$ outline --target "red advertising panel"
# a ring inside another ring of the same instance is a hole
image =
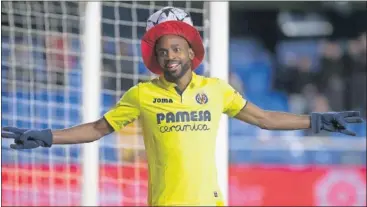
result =
[[[231,205],[252,206],[272,206],[276,205],[283,206],[321,206],[366,206],[366,168],[350,167],[319,167],[315,166],[303,168],[279,167],[264,167],[237,165],[232,165],[231,168],[229,181],[230,185],[229,200]]]
[[[366,167],[326,167],[310,166],[306,168],[250,166],[242,165],[231,165],[229,183],[229,204],[243,206],[272,206],[276,205],[291,206],[305,205],[310,206],[366,206]],[[2,206],[49,205],[80,205],[81,195],[81,166],[73,165],[69,166],[63,165],[56,165],[51,168],[46,165],[28,166],[24,165],[16,167],[3,164],[2,169]],[[145,205],[147,194],[147,173],[145,168],[119,167],[112,165],[104,165],[100,171],[100,205],[126,205]]]

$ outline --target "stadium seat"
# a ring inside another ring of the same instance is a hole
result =
[[[82,79],[81,72],[75,71],[76,72],[72,72],[68,73],[68,74],[69,84],[68,82],[69,87],[76,88],[80,88],[82,85]]]
[[[49,128],[48,125],[48,119],[41,119],[37,117],[37,119],[38,120],[34,121],[34,128],[37,129],[45,129]]]
[[[63,89],[56,89],[52,91],[48,91],[48,92],[50,96],[50,101],[54,103],[63,103],[65,102],[65,98],[64,94],[65,94]]]
[[[319,51],[318,53],[319,42],[316,40],[289,40],[287,41],[283,41],[276,45],[276,52],[277,56],[276,57],[282,66],[287,64],[287,59],[289,58],[289,54],[292,53],[296,55],[296,57],[305,56],[307,56],[311,58],[312,62],[312,67],[317,69],[318,63]]]
[[[203,75],[204,73],[204,64],[200,64],[196,70],[194,71],[199,75]]]
[[[8,126],[9,124],[9,119],[2,117],[1,120],[2,126]],[[6,114],[4,112],[1,113]]]
[[[16,104],[16,110],[18,115],[19,113],[19,116],[26,117],[30,117],[31,115],[31,105],[29,103],[25,102],[18,101]]]
[[[71,44],[68,44],[71,46],[71,50],[75,52],[76,53],[80,53],[81,51],[81,43],[80,38],[76,37],[70,36],[71,42]]]
[[[280,92],[274,91],[273,91],[266,94],[266,103],[269,103],[268,110],[282,111],[285,112],[289,111],[289,109],[288,98],[286,94]]]
[[[61,147],[54,147],[52,148],[51,148],[49,153],[51,153],[51,156],[54,157],[70,157],[68,156],[67,156],[65,148]]]
[[[31,120],[24,121],[22,120],[16,120],[16,122],[15,126],[21,128],[31,128]]]
[[[82,97],[82,93],[78,90],[72,90],[71,92],[70,90],[69,97],[69,103],[75,106],[80,106]]]
[[[231,38],[229,48],[229,55],[231,68],[238,69],[236,68],[240,69],[253,62],[257,60],[257,54],[262,50],[261,45],[259,42],[254,39],[248,38],[249,39],[241,38]]]
[[[229,119],[229,128],[230,136],[241,136],[245,137],[250,136],[255,136],[256,134],[256,127],[249,124],[243,122],[234,118],[230,118],[232,119]]]
[[[4,88],[7,88],[3,86],[3,82],[2,84],[1,93],[2,98],[9,98],[10,99],[11,98],[13,94],[9,91],[8,91]]]
[[[236,72],[242,81],[243,82],[246,94],[256,94],[268,92],[271,88],[271,71],[272,69],[270,67],[263,63],[253,63],[249,65],[248,64],[247,68],[244,68],[240,71],[236,71]]]
[[[2,114],[4,114],[11,113],[12,109],[12,105],[13,106],[10,101],[2,99],[1,108]]]
[[[103,53],[111,55],[116,55],[116,45],[115,41],[104,40],[103,43]]]
[[[40,89],[37,91],[35,91],[34,95],[34,99],[37,101],[44,102],[48,102],[46,101],[50,100],[50,96],[47,91],[47,89]]]
[[[115,147],[102,146],[104,147],[100,147],[100,159],[104,161],[106,163],[110,162],[113,163],[118,161],[117,151]]]
[[[138,66],[138,71],[139,75],[148,75],[150,73],[148,69],[146,67],[143,62],[139,61]]]
[[[9,67],[2,64],[1,67],[1,71],[2,79],[9,79],[10,74]],[[5,83],[4,84],[5,86]]]
[[[69,153],[71,158],[78,159],[81,155],[81,150],[79,146],[71,146],[70,149],[70,153]],[[76,160],[72,162],[77,162],[77,160]]]
[[[67,111],[69,119],[67,121],[72,125],[80,124],[82,122],[81,117],[82,119],[81,113],[81,109],[82,109],[81,107],[76,109],[75,108],[71,108],[67,109]]]
[[[19,90],[16,92],[16,96],[17,100],[29,100],[31,96],[30,92],[28,91],[23,90]]]
[[[99,141],[101,142],[100,147],[100,151],[99,149],[100,155],[100,159],[107,163],[110,162],[114,162],[118,161],[118,158],[117,151],[116,147],[112,147],[112,143],[115,143],[116,141],[116,134],[113,133],[106,136],[102,139]],[[105,144],[108,143],[110,144]]]
[[[115,105],[116,103],[116,96],[114,95],[109,94],[105,93],[102,93],[101,98],[101,99],[103,106],[107,107],[111,107]]]
[[[48,120],[49,116],[49,112],[48,108],[46,108],[44,104],[40,104],[36,103],[38,104],[34,104],[34,109],[35,117],[43,120]]]

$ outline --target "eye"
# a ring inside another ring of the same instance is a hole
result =
[[[167,56],[167,51],[161,50],[159,51],[158,52],[158,56],[162,56],[160,57],[164,56]]]
[[[181,49],[179,48],[174,48],[174,52],[181,52]]]

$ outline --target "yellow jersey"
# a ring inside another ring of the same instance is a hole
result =
[[[161,76],[144,83],[140,83],[129,89],[115,106],[103,115],[116,132],[128,124],[138,119],[142,126],[148,165],[148,205],[166,205],[170,206],[189,205],[223,205],[224,201],[217,180],[217,171],[215,161],[216,135],[222,113],[231,117],[235,116],[245,105],[247,101],[227,83],[217,78],[210,78],[198,75],[193,72],[191,81],[185,91],[181,94],[176,91],[174,83],[170,83]]]

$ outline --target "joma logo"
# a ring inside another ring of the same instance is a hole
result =
[[[170,98],[154,98],[153,101],[153,103],[173,103],[173,100]]]

